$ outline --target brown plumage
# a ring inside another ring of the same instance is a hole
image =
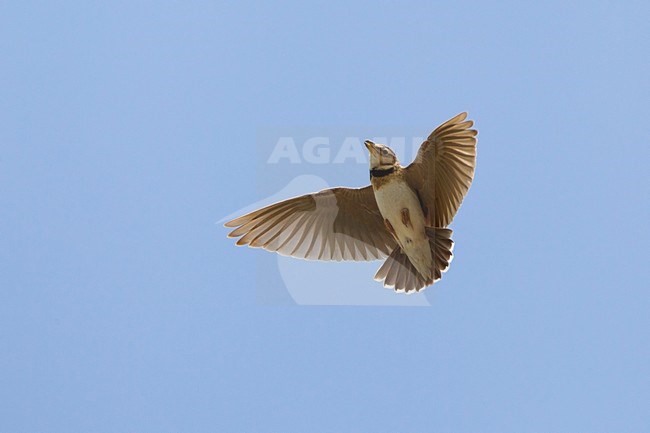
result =
[[[413,163],[403,168],[392,151],[386,146],[366,141],[371,157],[371,186],[357,189],[339,187],[282,201],[227,222],[224,226],[234,228],[228,237],[239,237],[237,244],[263,248],[283,255],[312,260],[375,260],[388,257],[375,276],[376,280],[383,280],[385,286],[409,293],[420,290],[438,280],[447,269],[453,257],[450,224],[473,180],[476,154],[476,131],[464,112],[436,128],[422,145]],[[393,202],[403,202],[396,211],[397,219],[391,222]]]
[[[412,227],[412,224],[410,218],[410,213],[408,208],[403,208],[401,211],[401,220],[403,224],[407,227]]]

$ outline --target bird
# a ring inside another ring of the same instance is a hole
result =
[[[473,182],[476,163],[477,131],[472,120],[467,120],[467,113],[463,112],[439,125],[421,145],[413,162],[405,167],[401,165],[394,151],[386,145],[368,140],[363,141],[369,152],[370,174],[370,185],[360,188],[337,187],[284,200],[226,222],[223,226],[234,229],[227,236],[238,239],[235,245],[258,248],[301,259],[331,261],[356,261],[385,260],[373,278],[398,293],[416,293],[437,282],[448,269],[453,258],[452,230],[448,228]]]

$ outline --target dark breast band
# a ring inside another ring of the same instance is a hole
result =
[[[384,169],[371,169],[370,172],[370,178],[377,177],[383,177],[392,173],[395,171],[395,167],[390,167],[392,168]]]

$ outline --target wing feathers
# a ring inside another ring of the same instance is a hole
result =
[[[473,178],[476,159],[476,137],[478,132],[474,129],[469,129],[475,124],[470,120],[466,121],[467,113],[460,113],[434,130],[422,145],[414,162],[406,168],[405,172],[410,185],[416,190],[424,206],[429,209],[427,225],[438,227],[445,227],[450,224],[471,185]]]
[[[372,260],[384,258],[396,247],[395,241],[385,228],[371,186],[359,189],[335,188],[283,201],[263,208],[229,221],[224,225],[235,229],[229,233],[228,237],[239,237],[236,244],[262,248],[282,254],[312,260]]]

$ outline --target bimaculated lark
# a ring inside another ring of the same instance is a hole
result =
[[[475,170],[477,133],[466,113],[461,113],[436,128],[422,144],[414,161],[407,167],[401,166],[395,154],[388,146],[365,140],[370,156],[370,175],[371,185],[358,189],[338,187],[281,201],[225,223],[226,227],[236,228],[227,236],[240,237],[235,244],[261,248],[284,255],[311,260],[339,261],[343,260],[366,261],[387,258],[373,278],[396,291],[410,293],[417,292],[439,280],[450,265],[454,243],[451,238],[452,231],[448,228],[472,182]]]

